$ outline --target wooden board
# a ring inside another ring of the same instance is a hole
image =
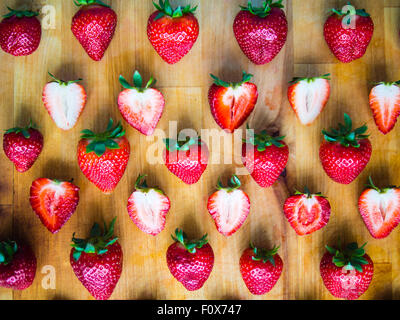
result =
[[[86,236],[93,222],[118,217],[116,231],[124,251],[124,271],[112,298],[117,299],[333,299],[324,287],[319,274],[319,263],[327,243],[335,243],[338,237],[346,241],[368,242],[367,250],[376,265],[372,285],[362,299],[400,299],[399,252],[400,230],[395,230],[386,240],[372,240],[357,211],[357,200],[368,176],[372,174],[379,185],[400,184],[400,130],[399,126],[385,137],[376,130],[368,104],[368,94],[373,81],[392,81],[400,79],[400,45],[399,34],[400,0],[358,0],[353,3],[371,13],[375,23],[375,33],[365,58],[347,65],[339,64],[328,50],[322,35],[322,27],[329,8],[343,6],[346,1],[320,0],[284,0],[290,29],[287,44],[275,60],[266,66],[254,66],[241,52],[233,36],[232,24],[239,5],[248,2],[239,0],[198,0],[199,6],[197,13],[201,29],[200,37],[190,53],[177,65],[169,66],[160,59],[147,40],[146,22],[153,9],[151,0],[109,0],[119,19],[116,34],[103,60],[98,62],[91,61],[70,32],[70,20],[77,10],[72,1],[47,0],[43,1],[2,0],[3,6],[17,7],[23,3],[40,7],[46,3],[56,8],[55,29],[44,30],[39,51],[28,57],[14,58],[0,51],[0,128],[4,129],[27,123],[31,117],[39,126],[45,138],[45,149],[33,168],[25,174],[18,174],[4,155],[0,155],[1,182],[0,187],[0,237],[22,239],[32,246],[38,259],[37,276],[32,287],[22,292],[0,289],[0,299],[92,299],[75,277],[69,264],[70,240],[74,230],[80,236]],[[76,149],[81,129],[103,130],[109,118],[121,119],[116,102],[121,87],[117,78],[121,74],[129,79],[136,68],[147,78],[153,74],[158,80],[158,87],[165,95],[167,103],[159,128],[167,132],[176,120],[178,129],[219,129],[211,116],[206,94],[211,83],[209,72],[228,80],[239,80],[242,69],[252,73],[261,94],[249,124],[258,130],[273,127],[285,135],[290,148],[290,157],[286,178],[281,178],[273,187],[263,190],[248,176],[242,177],[244,190],[249,194],[252,204],[250,216],[239,232],[227,239],[218,233],[206,208],[206,202],[220,176],[226,179],[240,167],[237,149],[233,152],[211,149],[211,154],[215,159],[232,158],[232,164],[211,164],[198,184],[191,186],[184,185],[161,164],[149,164],[146,154],[157,139],[147,139],[124,123],[133,150],[127,171],[114,193],[109,196],[104,195],[85,179],[76,162]],[[355,125],[368,124],[374,151],[370,164],[356,181],[348,186],[337,185],[325,175],[319,162],[318,151],[321,140],[321,129],[335,125],[343,116],[345,111],[354,118]],[[202,290],[189,293],[169,274],[164,255],[171,242],[170,235],[176,227],[183,227],[190,236],[197,237],[207,232],[215,254],[215,268]],[[57,235],[50,234],[31,210],[28,199],[31,182],[40,177],[71,179],[81,188],[81,199],[77,212]],[[47,70],[64,79],[83,78],[88,94],[87,106],[76,127],[68,132],[61,132],[50,119],[41,102],[41,94],[44,84],[48,81]],[[131,221],[126,210],[126,203],[139,173],[149,174],[149,183],[159,185],[170,197],[172,204],[165,230],[156,238],[143,234]],[[275,288],[266,296],[256,297],[250,295],[240,277],[238,259],[250,240],[261,246],[281,245],[280,253],[284,261],[284,271]],[[320,191],[329,197],[332,207],[332,217],[326,228],[307,237],[298,237],[285,220],[281,207],[287,196],[297,188],[301,189],[306,185],[314,191]],[[286,98],[287,83],[294,76],[314,76],[328,72],[332,74],[332,96],[323,114],[312,127],[302,127],[292,112]],[[54,267],[56,278],[55,289],[43,289],[45,266]],[[194,1],[176,0],[174,4],[186,4]]]

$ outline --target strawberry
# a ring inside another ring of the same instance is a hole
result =
[[[364,56],[373,35],[374,29],[374,24],[368,13],[366,13],[364,9],[360,10],[357,10],[349,4],[348,6],[345,6],[343,12],[332,8],[333,13],[327,20],[324,26],[324,37],[330,49],[339,61],[346,63],[351,62]]]
[[[189,5],[183,7],[179,6],[174,10],[171,6],[168,0],[160,0],[158,5],[153,2],[153,3],[157,9],[148,19],[147,33],[149,40],[156,51],[161,57],[165,61],[170,64],[174,64],[180,61],[191,49],[197,40],[199,33],[199,25],[197,20],[193,13],[197,10],[197,6],[193,8]]]
[[[352,131],[352,119],[346,114],[344,114],[345,124],[339,124],[339,129],[331,129],[332,132],[322,131],[326,141],[322,143],[319,152],[320,160],[325,171],[330,178],[335,181],[342,184],[349,184],[364,170],[370,159],[372,151],[372,147],[367,135],[365,135],[368,128],[365,125]]]
[[[185,183],[190,185],[197,183],[206,168],[208,163],[209,151],[207,145],[198,137],[192,137],[182,141],[178,141],[171,139],[165,139],[166,149],[163,154],[164,162],[170,172],[175,175]]]
[[[242,159],[243,163],[257,184],[264,188],[272,186],[284,170],[287,164],[289,156],[289,150],[287,145],[282,141],[285,137],[273,137],[269,135],[265,129],[259,134],[252,134],[248,140],[243,143],[242,148]]]
[[[41,39],[41,26],[40,21],[35,17],[39,15],[39,12],[27,11],[19,11],[8,8],[10,12],[2,17],[4,18],[0,24],[0,45],[3,51],[14,56],[27,56],[36,51],[39,46]]]
[[[112,294],[118,282],[122,272],[123,260],[123,254],[121,246],[118,242],[118,238],[113,236],[116,217],[110,224],[108,230],[106,224],[102,233],[100,226],[96,223],[92,226],[89,239],[77,239],[74,234],[72,240],[72,247],[70,255],[70,263],[75,274],[79,280],[83,285],[96,300],[108,300]]]
[[[207,239],[207,234],[201,238],[202,239],[189,241],[185,233],[181,229],[176,229],[175,234],[177,235],[172,237],[175,242],[171,245],[169,247],[166,255],[168,268],[173,276],[189,291],[199,290],[204,284],[209,277],[214,265],[214,253]]]
[[[249,214],[250,208],[250,200],[247,194],[243,191],[239,189],[241,185],[239,178],[235,175],[233,175],[229,182],[227,187],[224,187],[220,179],[218,180],[217,189],[218,191],[211,195],[208,200],[207,208],[214,221],[219,232],[225,236],[230,236],[236,232],[243,224]]]
[[[271,62],[281,50],[286,41],[288,32],[288,24],[285,13],[281,8],[284,8],[281,0],[274,2],[274,0],[266,0],[261,8],[253,7],[250,0],[247,7],[241,6],[241,10],[237,15],[234,21],[233,29],[237,42],[244,53],[255,65],[262,65]]]
[[[288,90],[288,97],[290,104],[300,121],[304,125],[310,125],[313,123],[323,110],[328,101],[330,94],[329,74],[322,75],[324,76],[309,78],[295,78],[291,81],[291,85]]]
[[[307,187],[305,188],[305,192],[303,193],[296,191],[295,195],[290,197],[285,201],[283,209],[284,213],[290,224],[299,236],[310,234],[324,227],[329,221],[331,210],[329,201],[319,193],[315,194],[311,194]]]
[[[64,182],[57,180],[52,180],[45,178],[39,178],[33,182],[30,191],[30,203],[34,211],[48,230],[54,234],[58,232],[62,227],[70,218],[75,211],[79,201],[79,188],[70,182]]]
[[[54,80],[54,81],[47,83],[43,90],[42,99],[45,107],[51,117],[58,127],[64,130],[69,130],[73,128],[78,120],[86,104],[86,91],[82,85],[78,84],[82,79],[67,81],[60,80],[56,78],[50,73],[49,74]]]
[[[121,75],[119,79],[121,84],[126,90],[122,91],[119,95],[118,101],[119,109],[124,119],[134,128],[146,136],[151,136],[154,132],[157,125],[162,115],[165,105],[164,97],[161,92],[150,87],[156,83],[156,81],[152,76],[144,88],[142,87],[143,81],[139,72],[135,71],[133,78],[134,86],[131,86]]]
[[[358,204],[359,211],[371,235],[377,239],[382,239],[386,237],[397,227],[400,222],[400,188],[396,187],[388,187],[381,189],[377,188],[374,184],[371,177],[369,177],[369,183],[366,190],[362,193],[359,199]]]
[[[215,80],[209,91],[209,102],[212,114],[215,120],[220,127],[230,133],[232,133],[243,124],[252,112],[258,100],[258,95],[257,86],[248,81],[254,76],[243,71],[242,81],[238,83],[231,83],[225,82],[212,75],[210,76]]]
[[[3,148],[6,155],[14,164],[17,171],[22,173],[28,171],[33,165],[39,156],[43,148],[43,136],[30,122],[29,126],[24,128],[20,127],[13,128],[6,131],[3,138]]]
[[[113,127],[113,121],[111,118],[105,133],[96,134],[89,130],[83,130],[81,139],[78,145],[78,160],[79,166],[85,176],[103,192],[109,195],[114,190],[125,172],[129,160],[130,152],[130,146],[129,142],[125,136],[125,132],[120,123],[115,127]]]
[[[148,187],[146,180],[142,180],[147,176],[143,175],[139,175],[135,185],[135,190],[129,198],[127,207],[129,215],[138,228],[144,232],[154,236],[158,235],[165,228],[166,220],[166,216],[170,208],[170,201],[163,191],[158,188],[152,188]]]
[[[278,253],[277,254],[279,247],[275,247],[271,250],[267,250],[263,248],[257,248],[251,243],[249,248],[244,251],[240,259],[240,272],[245,283],[250,292],[254,295],[263,295],[269,292],[274,287],[281,275],[283,267],[283,262]]]
[[[400,81],[389,83],[382,82],[377,84],[371,91],[369,98],[370,106],[373,112],[375,122],[379,130],[384,134],[389,133],[394,127],[400,114]]]
[[[372,280],[374,267],[371,259],[365,252],[364,248],[366,244],[365,244],[359,248],[357,243],[351,243],[342,249],[340,243],[338,249],[332,247],[326,246],[327,251],[323,257],[320,264],[320,273],[325,286],[332,295],[338,298],[350,300],[358,299],[368,288]]]
[[[112,40],[117,24],[117,15],[111,8],[111,7],[99,0],[74,0],[74,3],[78,6],[83,6],[74,16],[72,20],[71,30],[89,56],[95,61],[100,61],[103,57]]]

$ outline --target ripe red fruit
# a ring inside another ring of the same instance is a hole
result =
[[[239,264],[242,277],[247,287],[252,294],[257,295],[263,295],[269,292],[274,287],[281,275],[283,267],[283,262],[278,253],[277,254],[279,247],[275,247],[271,250],[267,250],[263,248],[257,248],[250,244],[250,248],[246,249],[241,256]]]
[[[103,57],[112,40],[117,24],[117,15],[111,8],[111,7],[99,0],[77,0],[73,2],[78,6],[83,6],[74,16],[72,20],[71,30],[89,56],[96,61],[100,61]]]
[[[358,299],[368,288],[372,280],[374,268],[372,260],[365,252],[364,248],[366,244],[365,244],[359,248],[357,243],[350,243],[343,249],[339,243],[339,249],[326,246],[327,252],[323,257],[320,264],[320,273],[325,286],[332,295],[338,298],[350,300]]]
[[[6,131],[3,138],[3,148],[6,155],[14,164],[17,171],[22,173],[28,171],[33,165],[39,156],[43,148],[43,137],[41,133],[31,124],[27,127],[23,128],[19,127],[13,128]]]
[[[16,290],[24,290],[31,286],[35,277],[37,264],[35,256],[31,248],[25,245],[20,245],[13,241],[4,241],[0,243],[0,287]]]
[[[173,276],[189,291],[199,290],[204,284],[209,277],[214,265],[214,254],[210,245],[208,244],[207,235],[199,240],[188,241],[186,234],[182,230],[176,229],[176,236],[171,236],[175,242],[169,246],[166,256],[168,268]]]
[[[118,238],[113,236],[115,220],[116,221],[115,217],[108,228],[104,225],[104,230],[102,233],[99,225],[95,223],[90,233],[90,238],[86,239],[77,239],[74,234],[72,240],[72,247],[70,255],[70,262],[74,272],[78,279],[96,300],[108,300],[112,294],[118,282],[122,272],[123,260],[123,253],[120,244],[117,242]]]
[[[193,14],[196,10],[197,6],[193,8],[189,5],[185,7],[178,6],[175,10],[172,9],[169,0],[160,0],[158,5],[153,2],[157,10],[150,16],[148,21],[147,32],[149,40],[156,51],[161,57],[165,61],[170,64],[174,64],[178,62],[190,51],[197,39],[199,34],[199,25],[197,19]]]
[[[335,181],[342,184],[349,184],[364,170],[370,159],[372,151],[372,147],[367,135],[365,135],[368,128],[365,125],[352,131],[352,119],[346,114],[344,114],[345,124],[339,124],[339,129],[331,129],[332,132],[322,131],[326,141],[322,143],[319,154],[322,165],[325,171],[330,178]]]
[[[281,8],[283,8],[282,1],[266,0],[261,8],[254,8],[250,0],[247,7],[241,6],[241,10],[235,18],[233,28],[234,33],[240,47],[244,53],[254,64],[261,65],[268,63],[273,60],[280,51],[286,42],[288,31],[288,24],[285,13]]]
[[[211,76],[214,80],[214,84],[210,87],[208,96],[212,114],[215,120],[220,127],[230,133],[232,133],[244,123],[253,111],[258,99],[257,85],[249,82],[253,75],[243,72],[242,82],[236,83],[231,83],[225,82],[212,75]]]

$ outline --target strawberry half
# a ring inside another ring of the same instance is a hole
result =
[[[369,177],[369,183],[366,190],[362,193],[359,199],[358,204],[359,211],[371,235],[377,239],[382,239],[386,237],[397,227],[400,222],[400,188],[394,187],[389,187],[381,189],[377,188],[374,184],[371,177]]]
[[[135,184],[135,190],[129,198],[127,207],[129,215],[138,228],[144,232],[154,236],[158,235],[165,228],[166,220],[166,216],[170,208],[170,201],[163,191],[158,188],[150,188],[144,179],[146,175],[139,175],[139,176]]]
[[[135,71],[133,78],[134,86],[131,86],[121,75],[119,78],[121,85],[126,89],[119,94],[118,101],[119,109],[124,119],[134,128],[146,136],[151,136],[154,132],[157,125],[162,115],[165,105],[165,99],[161,92],[150,87],[156,83],[156,81],[152,76],[144,88],[143,86],[143,81],[139,72]]]
[[[70,81],[65,81],[57,79],[50,72],[49,75],[55,80],[48,83],[44,88],[42,98],[44,105],[49,114],[58,127],[64,130],[69,130],[73,128],[77,122],[86,104],[86,92],[83,86],[77,83],[83,79],[81,79]]]
[[[250,199],[246,193],[238,189],[241,187],[241,183],[239,179],[236,175],[233,175],[229,182],[227,187],[224,187],[220,179],[218,181],[217,187],[218,191],[211,195],[208,200],[207,208],[214,221],[219,232],[225,236],[230,236],[233,234],[242,226],[250,212]]]
[[[33,182],[30,191],[30,203],[34,211],[48,230],[54,234],[58,232],[69,219],[76,210],[79,200],[79,188],[70,182],[64,182],[57,180],[52,180],[45,178],[39,178]]]
[[[306,187],[304,193],[296,191],[295,195],[290,197],[285,201],[283,209],[284,213],[290,224],[299,236],[310,234],[324,227],[329,221],[331,210],[329,201],[319,193],[317,194],[311,194],[309,190]]]
[[[396,81],[398,82],[388,83],[382,82],[375,86],[371,91],[369,98],[370,106],[372,110],[375,122],[379,130],[384,134],[389,133],[394,127],[400,114],[400,81]]]
[[[248,81],[254,76],[243,71],[242,81],[238,83],[231,83],[225,82],[212,75],[210,76],[215,80],[214,84],[210,87],[208,96],[212,114],[215,120],[220,127],[230,133],[231,133],[242,125],[253,111],[258,99],[258,95],[257,86]]]
[[[295,112],[298,118],[303,125],[311,125],[317,118],[323,110],[327,103],[330,95],[330,89],[329,78],[330,74],[326,74],[322,76],[310,78],[295,78],[291,81],[291,85],[288,90],[288,98],[291,106]]]

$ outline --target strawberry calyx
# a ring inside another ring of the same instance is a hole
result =
[[[8,240],[0,242],[0,265],[7,265],[12,262],[14,254],[17,252],[18,248],[17,242]]]
[[[168,151],[189,151],[191,146],[196,145],[201,145],[202,143],[201,138],[199,137],[188,137],[184,140],[180,141],[181,140],[169,139],[171,138],[164,139],[164,142]]]
[[[247,7],[245,6],[240,6],[241,10],[243,11],[247,11],[254,15],[256,15],[259,17],[264,18],[268,16],[273,7],[280,8],[284,8],[284,6],[282,3],[283,0],[279,0],[275,2],[273,1],[275,0],[268,0],[263,2],[262,7],[253,7],[252,2],[253,1],[249,0],[248,3]]]
[[[9,7],[6,8],[11,12],[7,13],[9,14],[3,15],[3,18],[9,18],[15,16],[18,18],[29,17],[34,17],[39,15],[39,12],[26,10],[28,11],[23,11],[15,10]]]
[[[253,76],[252,74],[249,74],[244,71],[243,72],[242,77],[242,81],[237,83],[230,82],[226,82],[211,74],[210,75],[214,80],[214,84],[216,84],[218,86],[226,87],[226,88],[230,87],[235,88],[239,87],[243,84],[249,82]]]
[[[375,85],[383,85],[387,86],[400,85],[400,79],[399,81],[389,82],[384,82],[384,81],[372,83]]]
[[[339,142],[342,146],[349,147],[360,148],[359,140],[367,139],[370,136],[365,134],[368,129],[369,128],[365,125],[354,130],[352,130],[352,121],[349,115],[348,116],[345,112],[344,117],[344,124],[339,123],[339,129],[333,129],[332,127],[330,132],[323,130],[322,132],[326,141],[334,143]]]
[[[239,178],[234,174],[228,182],[227,186],[223,186],[221,179],[219,177],[216,189],[217,187],[217,190],[224,190],[228,192],[229,193],[240,188],[241,186],[241,182]]]
[[[6,134],[14,133],[17,134],[21,133],[24,137],[24,138],[28,139],[30,138],[30,134],[29,129],[37,129],[37,127],[30,121],[29,125],[26,127],[17,127],[6,130],[5,133]]]
[[[168,16],[172,18],[178,18],[183,16],[186,14],[195,12],[198,6],[196,6],[192,8],[190,4],[184,7],[180,6],[179,6],[175,9],[172,8],[170,3],[169,0],[159,0],[159,4],[153,3],[156,8],[159,12],[155,19],[156,20],[157,20],[165,16]]]
[[[145,87],[143,87],[143,81],[142,77],[138,71],[137,70],[134,72],[133,79],[133,86],[131,86],[127,80],[121,75],[119,76],[119,80],[122,86],[126,89],[135,89],[139,91],[139,92],[143,92],[147,89],[149,88],[157,82],[156,79],[155,79],[151,76]]]
[[[119,239],[113,236],[114,231],[114,227],[116,220],[116,216],[111,222],[108,228],[104,222],[104,228],[103,233],[98,223],[94,224],[90,232],[90,237],[87,239],[83,239],[75,238],[75,233],[73,234],[71,246],[75,249],[73,253],[73,257],[75,261],[78,261],[82,253],[101,255],[108,251],[107,247],[108,247],[115,243]]]
[[[155,187],[149,187],[145,178],[148,175],[140,175],[140,173],[135,183],[135,189],[144,193],[148,193],[150,190],[154,190],[159,193],[164,195],[164,192],[160,189],[158,187],[154,188]]]
[[[104,1],[98,0],[74,0],[74,4],[79,7],[81,6],[90,5],[99,5],[110,8],[112,7],[108,5],[103,2]]]
[[[274,137],[268,134],[267,130],[264,130],[260,132],[262,133],[256,134],[247,126],[247,131],[251,131],[251,134],[247,135],[251,137],[248,139],[243,139],[243,142],[251,144],[257,147],[258,152],[262,152],[264,151],[269,147],[273,145],[280,148],[286,146],[281,142],[285,137],[286,136]]]
[[[301,192],[297,190],[295,191],[295,195],[304,195],[309,199],[314,198],[312,197],[316,196],[324,198],[327,198],[321,194],[323,193],[318,192],[320,193],[311,193],[307,186],[304,188],[304,192]]]
[[[321,76],[315,77],[306,77],[302,78],[298,77],[293,78],[293,80],[288,83],[293,84],[294,84],[298,83],[302,81],[306,81],[307,83],[311,83],[318,79],[322,79],[331,80],[330,78],[330,74],[329,73]]]
[[[368,17],[371,16],[364,10],[366,9],[355,9],[355,7],[350,4],[352,3],[348,2],[346,6],[341,10],[338,10],[334,8],[330,10],[339,16],[348,16],[348,15],[352,16],[356,15],[364,17]]]
[[[84,79],[79,78],[79,79],[69,81],[65,81],[60,79],[57,79],[54,75],[49,72],[48,71],[49,76],[55,81],[52,82],[55,82],[62,86],[67,86],[71,84],[77,83],[83,80]]]
[[[172,239],[176,242],[178,242],[189,252],[193,254],[196,253],[196,249],[200,249],[205,245],[208,243],[207,234],[204,235],[201,239],[195,240],[189,240],[187,239],[187,235],[185,233],[182,229],[176,229],[175,232],[175,236],[171,235]]]
[[[364,248],[367,243],[363,244],[360,248],[356,242],[350,243],[343,249],[339,241],[338,247],[339,249],[326,245],[325,247],[330,254],[333,255],[332,262],[339,268],[343,267],[347,270],[356,270],[362,273],[362,265],[368,264],[368,261],[364,258],[365,252]]]
[[[254,255],[252,256],[252,260],[255,261],[261,261],[264,263],[270,262],[273,266],[275,266],[275,262],[274,257],[277,253],[280,247],[281,246],[274,246],[272,250],[268,250],[264,248],[258,248],[254,246],[252,242],[251,241],[250,246],[250,247],[253,251]]]
[[[383,194],[390,190],[398,188],[399,187],[393,186],[386,187],[384,188],[380,188],[376,187],[376,186],[373,181],[371,176],[369,176],[368,183],[366,184],[366,188],[369,189],[373,189],[378,192],[382,194]]]

